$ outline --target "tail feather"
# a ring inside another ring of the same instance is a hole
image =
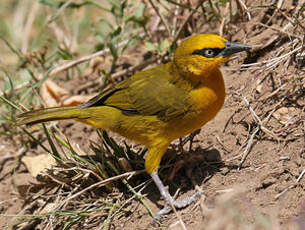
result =
[[[24,113],[19,115],[17,121],[17,125],[25,125],[23,124],[32,125],[38,123],[51,121],[68,119],[85,118],[84,115],[83,110],[76,106],[69,106],[65,107],[57,107],[42,109],[26,112]]]

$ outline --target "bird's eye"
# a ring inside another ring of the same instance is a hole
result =
[[[194,50],[192,54],[194,55],[198,55],[203,56],[209,58],[217,57],[217,55],[224,49],[214,48],[203,48],[205,49],[198,50]]]
[[[214,57],[215,53],[212,49],[205,49],[204,52],[204,56],[209,57]]]
[[[203,56],[208,58],[212,58],[217,57],[217,55],[224,49],[216,48],[206,48],[202,49],[193,51],[192,55],[198,55]]]

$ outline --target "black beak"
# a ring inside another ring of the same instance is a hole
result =
[[[224,42],[226,46],[218,55],[218,56],[227,57],[231,55],[239,52],[246,51],[252,48],[251,46],[245,44],[233,42]]]

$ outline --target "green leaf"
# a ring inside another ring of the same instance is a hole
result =
[[[109,43],[108,46],[112,55],[114,58],[115,59],[119,58],[118,57],[118,54],[116,46],[112,43]]]
[[[122,30],[122,28],[120,26],[112,32],[111,37],[112,38],[114,38],[118,36],[118,34],[119,36]]]
[[[66,50],[63,49],[59,47],[58,48],[57,54],[64,60],[71,60],[73,57],[73,55]]]
[[[65,3],[51,0],[38,0],[39,3],[53,7],[59,8],[60,7]]]
[[[145,4],[141,2],[137,8],[136,9],[134,14],[130,16],[129,15],[126,19],[125,18],[126,22],[130,22],[130,21],[143,25],[146,23],[147,19],[146,15],[145,17],[145,13],[146,5]]]
[[[135,15],[135,18],[139,20],[140,19],[144,17],[145,10],[146,8],[146,4],[145,4],[141,2],[140,3],[136,9],[135,12],[134,17]]]
[[[153,43],[146,41],[145,44],[145,48],[149,51],[156,51],[157,50],[157,46]]]
[[[169,41],[167,40],[169,39],[164,39],[161,43],[160,47],[160,51],[163,51],[161,52],[166,51],[169,49],[170,45]]]

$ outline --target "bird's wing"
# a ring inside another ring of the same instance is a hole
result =
[[[113,89],[106,91],[95,97],[85,104],[81,106],[83,108],[97,106],[109,106],[114,107],[128,114],[135,114],[147,116],[156,115],[162,120],[169,120],[184,114],[188,110],[187,103],[187,92],[169,81],[170,77],[168,72],[159,67],[157,67],[139,73],[127,79]]]

